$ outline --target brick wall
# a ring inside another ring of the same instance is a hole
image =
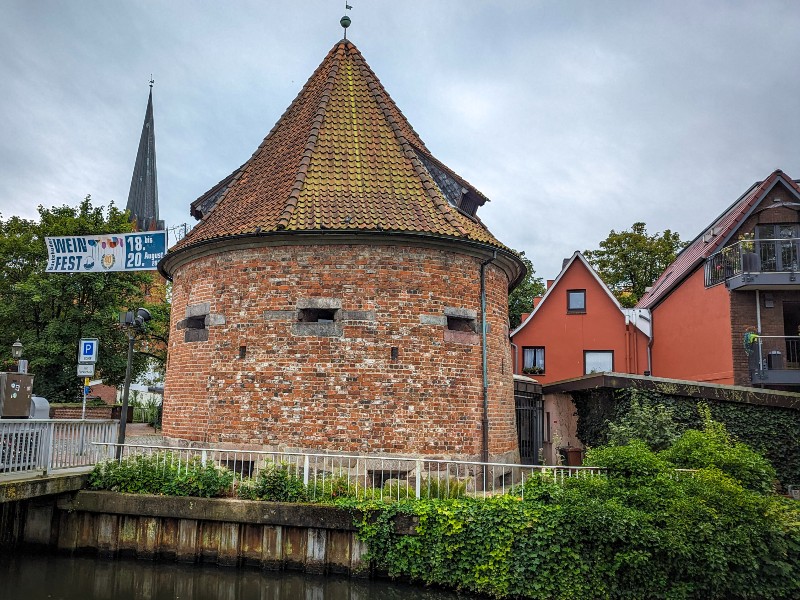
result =
[[[734,365],[734,379],[736,385],[751,385],[748,357],[743,348],[743,336],[747,327],[756,327],[758,318],[756,308],[756,291],[735,291],[730,294],[731,310],[731,331]],[[780,205],[780,201],[791,201],[793,195],[780,183],[768,193],[748,218],[742,224],[731,242],[735,242],[743,233],[753,233],[758,224],[798,223],[798,212],[792,208]],[[784,302],[800,302],[800,284],[797,291],[764,289],[760,291],[761,334],[767,336],[797,335],[797,332],[784,332]],[[774,343],[765,339],[765,344]]]
[[[379,452],[451,456],[478,456],[481,448],[482,382],[480,334],[446,329],[449,317],[473,318],[480,329],[480,258],[435,249],[394,246],[332,245],[268,247],[236,250],[200,257],[175,269],[172,293],[172,320],[164,400],[163,431],[166,437],[207,444],[372,453]],[[491,264],[487,270],[489,374],[490,455],[514,458],[517,454],[511,357],[507,325],[507,278],[503,271]],[[336,310],[334,323],[298,322],[298,309],[322,309]]]
[[[82,406],[51,406],[49,413],[50,419],[81,419],[82,415]],[[101,419],[105,420],[112,419],[118,419],[120,412],[119,408],[108,406],[102,407],[97,406],[86,408],[86,419]]]
[[[757,323],[756,291],[736,291],[731,293],[731,330],[734,355],[735,385],[751,385],[748,357],[743,347],[743,337],[747,327],[755,328]],[[764,289],[759,292],[761,331],[762,336],[773,336],[798,335],[798,331],[786,331],[784,324],[784,311],[785,303],[800,303],[800,291]],[[783,341],[764,338],[763,342],[765,359],[770,350],[781,351],[784,361],[795,359],[798,348],[792,341],[789,347]]]

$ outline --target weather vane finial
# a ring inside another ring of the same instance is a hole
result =
[[[346,13],[340,20],[340,24],[344,30],[344,38],[346,41],[346,31],[351,23],[351,19]],[[352,6],[347,3],[347,0],[345,3],[345,10],[351,10]]]
[[[152,90],[154,82],[154,80],[152,74],[151,72],[151,74],[149,84],[150,89]]]

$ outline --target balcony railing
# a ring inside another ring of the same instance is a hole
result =
[[[705,267],[705,286],[710,287],[726,281],[734,277],[749,273],[789,273],[793,274],[800,271],[800,239],[796,238],[744,240],[726,247],[712,255],[707,259]]]
[[[762,336],[757,337],[757,342],[753,344],[750,354],[750,370],[753,383],[763,384],[796,386],[800,384],[800,336]]]

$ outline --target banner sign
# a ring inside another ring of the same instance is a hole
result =
[[[61,237],[45,237],[48,251],[47,273],[65,273],[155,270],[159,261],[166,254],[166,231],[160,231],[130,233]]]

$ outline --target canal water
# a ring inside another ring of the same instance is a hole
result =
[[[207,565],[188,565],[136,560],[116,560],[27,552],[0,555],[0,599],[5,600],[457,600],[476,599],[472,596],[390,582],[327,576],[311,576],[297,573],[224,568]]]

